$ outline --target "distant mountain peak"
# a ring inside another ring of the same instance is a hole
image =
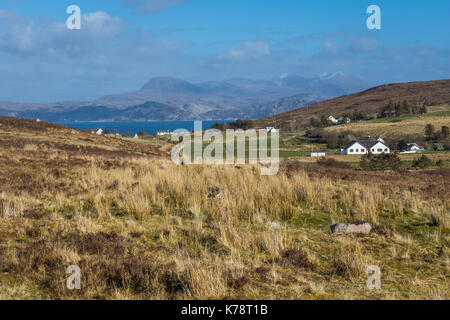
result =
[[[143,91],[153,91],[176,92],[184,92],[195,93],[199,92],[200,88],[193,84],[184,80],[172,77],[156,77],[149,80],[141,89]]]
[[[281,112],[300,107],[328,98],[335,97],[367,89],[359,79],[341,73],[327,74],[323,75],[328,80],[322,80],[318,77],[309,78],[287,72],[282,74],[272,79],[255,79],[237,78],[199,83],[193,83],[174,77],[156,77],[149,80],[142,88],[135,91],[121,94],[111,94],[90,102],[76,103],[68,102],[57,104],[38,106],[34,104],[14,105],[0,102],[0,113],[11,115],[11,111],[22,116],[29,116],[33,118],[48,119],[84,120],[93,119],[134,120],[205,119],[261,118],[276,112]],[[91,107],[90,111],[79,107]]]
[[[345,77],[346,75],[342,71],[338,71],[338,72],[331,73],[325,72],[323,73],[319,76],[320,80],[331,80],[338,77]]]

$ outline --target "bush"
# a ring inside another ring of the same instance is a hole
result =
[[[400,158],[395,154],[383,154],[377,155],[371,154],[367,154],[362,157],[360,163],[360,167],[365,170],[397,170],[400,168],[401,162]]]
[[[350,169],[351,167],[347,163],[338,161],[332,158],[320,158],[317,162],[319,165],[327,167],[341,168],[346,169]]]
[[[444,166],[445,165],[443,160],[441,159],[440,159],[436,162],[436,166],[440,167],[438,168],[443,168]]]
[[[413,167],[418,168],[424,169],[429,167],[433,165],[433,161],[431,159],[424,155],[421,156],[421,157],[413,161]]]

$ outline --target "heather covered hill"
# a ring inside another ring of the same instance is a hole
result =
[[[42,165],[54,162],[55,154],[67,160],[67,166],[78,165],[90,162],[86,160],[91,157],[97,157],[96,160],[103,160],[111,162],[116,162],[124,158],[158,157],[163,154],[160,150],[152,146],[135,143],[128,140],[113,137],[101,136],[74,129],[61,125],[48,122],[9,117],[0,117],[0,147],[3,151],[3,155],[0,159],[0,163],[11,165],[15,163],[10,161],[12,158],[29,159],[33,161],[43,161]]]
[[[355,112],[363,113],[368,115],[376,113],[390,102],[396,103],[406,101],[411,104],[441,105],[450,103],[450,79],[442,80],[420,82],[414,82],[382,85],[351,95],[346,95],[336,98],[316,103],[309,106],[286,112],[256,121],[256,125],[261,126],[268,126],[268,125],[287,128],[293,125],[298,127],[308,125],[311,118],[315,117],[319,118],[323,116],[327,117],[330,115],[337,117]]]

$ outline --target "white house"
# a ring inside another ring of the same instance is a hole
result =
[[[267,127],[266,130],[267,133],[274,133],[278,132],[278,129],[276,129],[273,127]]]
[[[104,131],[103,129],[99,128],[97,131],[93,131],[92,133],[98,135],[102,135]]]
[[[348,144],[343,148],[341,150],[341,154],[352,155],[361,155],[370,153],[377,154],[390,153],[390,148],[385,144],[384,140],[380,138],[376,139],[373,139],[370,137],[364,138],[357,141],[353,141]]]
[[[158,131],[157,133],[157,136],[161,136],[170,135],[171,133],[170,131],[166,130],[162,131]]]
[[[400,153],[418,153],[424,151],[424,149],[420,147],[420,146],[415,143],[409,143],[402,147],[402,148],[400,151]]]
[[[351,122],[351,119],[347,117],[342,116],[337,119],[331,115],[326,119],[330,122],[335,125],[339,125],[349,123]]]
[[[311,153],[311,157],[324,157],[326,156],[326,152],[322,151],[312,151]]]
[[[327,119],[329,121],[333,123],[333,124],[337,124],[338,122],[337,118],[336,120],[331,114]]]

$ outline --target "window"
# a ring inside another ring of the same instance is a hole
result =
[[[384,151],[380,148],[376,151],[380,152]]]
[[[385,152],[388,152],[388,149],[386,147]]]
[[[353,152],[353,149],[350,149],[350,152]]]
[[[355,151],[356,153],[359,152],[359,149],[356,149]]]

